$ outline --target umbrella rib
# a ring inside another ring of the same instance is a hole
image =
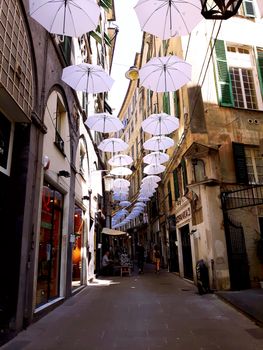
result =
[[[149,15],[145,21],[144,22],[142,28],[143,31],[145,27],[153,15],[161,9],[167,5],[166,2],[166,1],[158,7],[151,13]]]
[[[83,8],[77,5],[74,1],[70,1],[73,7],[74,6],[76,8],[77,8],[85,14],[92,23],[95,27],[97,25],[89,15]]]
[[[65,2],[63,2],[65,1],[61,2],[61,6],[59,8],[56,12],[54,16],[53,21],[51,23],[50,31],[52,31],[53,26],[55,22],[57,16],[59,12],[64,5]],[[56,1],[59,2],[61,1]],[[64,22],[63,25],[64,27]],[[51,2],[50,0],[49,2]]]
[[[149,72],[149,75],[148,73],[142,81],[141,80],[141,85],[143,85],[143,84],[149,77],[150,76],[154,73],[158,72],[160,69],[158,66],[155,70]],[[152,65],[154,67],[156,67],[156,65]],[[151,65],[148,66],[149,68],[150,66]]]
[[[30,14],[31,16],[37,12],[37,11],[43,7],[44,7],[48,4],[51,3],[49,4],[56,3],[61,3],[59,2],[63,3],[60,5],[63,6],[64,2],[64,0],[59,0],[55,1],[49,0],[51,1],[48,1],[38,7],[32,12],[30,12]],[[60,7],[58,11],[59,11],[61,7]]]
[[[190,32],[188,28],[187,24],[183,16],[173,1],[172,4],[173,7],[177,12],[182,20],[182,22],[183,22],[186,29],[189,35]],[[178,2],[178,3],[182,3],[182,2]],[[186,2],[184,2],[184,3],[188,3]]]

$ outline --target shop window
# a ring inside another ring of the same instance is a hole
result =
[[[39,241],[38,264],[37,289],[36,300],[36,305],[39,306],[48,302],[58,297],[59,295],[60,268],[61,248],[62,217],[63,203],[63,195],[49,184],[44,183],[42,194],[42,199],[41,220]]]
[[[10,175],[11,162],[12,156],[13,141],[14,127],[14,123],[13,123],[8,119],[0,112],[0,171],[7,175]]]
[[[72,252],[72,286],[75,287],[79,285],[80,285],[81,277],[82,260],[81,251],[83,236],[84,222],[83,217],[83,213],[82,209],[77,206],[75,206],[74,217],[74,240]]]

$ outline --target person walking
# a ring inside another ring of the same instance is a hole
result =
[[[157,244],[156,246],[155,244],[154,250],[153,254],[154,252],[155,266],[155,273],[159,273],[160,269],[160,267],[161,255],[160,250]]]
[[[140,243],[138,243],[137,248],[137,260],[138,264],[139,274],[143,274],[144,272],[144,255],[145,251],[144,246]]]

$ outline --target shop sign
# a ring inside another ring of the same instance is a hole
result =
[[[177,224],[181,222],[182,221],[183,221],[191,216],[191,211],[189,206],[187,209],[186,209],[176,216],[176,222]]]

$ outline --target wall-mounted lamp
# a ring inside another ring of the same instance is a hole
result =
[[[132,80],[137,80],[139,77],[139,71],[137,67],[133,66],[132,65],[126,73],[125,72],[125,77],[128,79],[134,81]]]
[[[61,170],[58,172],[58,176],[61,177],[69,178],[70,177],[70,173],[67,171],[65,170]]]
[[[242,2],[242,0],[234,0],[228,1],[230,0],[201,0],[201,13],[205,19],[225,20],[228,19],[236,14]]]
[[[114,176],[113,176],[109,174],[107,175],[106,175],[103,177],[105,186],[105,191],[108,192],[112,191],[113,188]]]
[[[48,156],[46,154],[44,157],[43,155],[42,162],[42,163],[44,170],[48,170],[50,165],[50,160]]]

